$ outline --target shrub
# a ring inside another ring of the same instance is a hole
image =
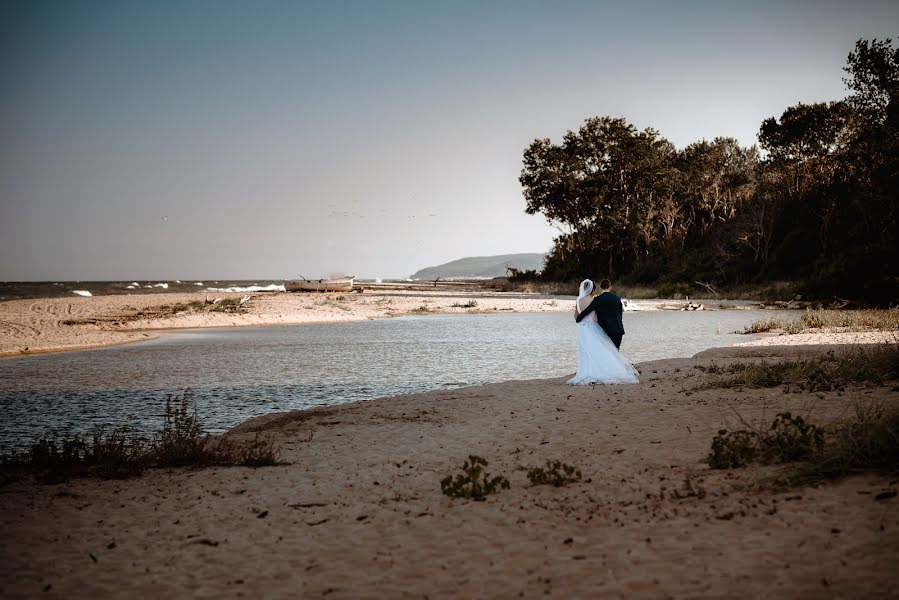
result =
[[[836,423],[826,430],[825,441],[809,455],[807,460],[782,474],[778,481],[787,485],[805,484],[870,470],[877,470],[894,473],[899,471],[899,410],[885,410],[881,405],[856,405],[854,415],[850,419]]]
[[[547,460],[544,468],[539,467],[528,470],[527,476],[532,485],[551,485],[557,487],[563,486],[580,481],[582,477],[581,471],[575,467],[561,462],[557,460]]]
[[[806,423],[802,417],[798,416],[793,417],[790,412],[779,413],[771,425],[769,432],[760,439],[763,457],[772,462],[790,462],[804,459],[823,445],[823,430],[815,425]]]
[[[723,429],[712,439],[711,452],[708,458],[709,466],[715,469],[727,469],[745,466],[754,461],[757,453],[757,434],[745,430],[737,431],[730,431]]]
[[[742,467],[756,461],[767,463],[782,463],[805,459],[820,448],[824,440],[823,430],[816,426],[809,424],[800,416],[792,416],[789,411],[778,414],[767,431],[754,431],[742,430],[734,431],[720,430],[713,439],[708,460],[710,467],[718,469],[725,469]]]
[[[109,479],[119,479],[137,475],[143,472],[148,463],[146,456],[146,445],[143,438],[131,436],[129,427],[119,427],[107,434],[101,429],[97,429],[89,440],[79,435],[68,435],[58,439],[54,436],[46,436],[35,441],[25,451],[4,455],[1,461],[6,471],[32,472],[41,482],[56,483],[75,477],[86,477],[91,476]]]
[[[767,431],[733,431],[721,430],[713,440],[708,462],[712,468],[723,469],[740,467],[756,461],[766,463],[799,463],[789,468],[776,479],[777,484],[800,485],[866,471],[876,470],[894,473],[899,471],[899,410],[893,409],[888,410],[879,405],[857,405],[853,418],[836,422],[825,428],[806,423],[802,418],[788,413],[779,413]]]
[[[174,467],[200,463],[210,462],[211,452],[207,450],[207,442],[197,415],[197,408],[190,409],[190,393],[188,389],[179,397],[175,395],[167,397],[164,418],[163,427],[156,435],[153,448],[154,462],[157,466],[166,467]]]
[[[60,438],[48,436],[38,439],[23,451],[0,455],[1,481],[11,481],[11,475],[32,474],[41,482],[55,483],[78,477],[123,478],[140,475],[146,468],[189,466],[232,465],[255,467],[278,465],[278,453],[273,442],[258,436],[250,443],[234,443],[223,439],[214,440],[205,435],[195,409],[191,407],[189,389],[180,396],[172,395],[167,398],[163,426],[150,443],[143,437],[133,436],[128,427],[118,427],[107,434],[99,428],[89,440],[77,434]]]
[[[487,460],[471,454],[462,466],[463,473],[455,476],[449,475],[440,482],[442,492],[447,496],[477,500],[484,500],[486,496],[501,489],[509,489],[510,485],[507,479],[501,475],[491,478],[484,468],[488,466]]]

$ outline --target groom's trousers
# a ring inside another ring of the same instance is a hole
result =
[[[623,334],[609,334],[611,341],[615,344],[616,348],[620,350],[620,346],[623,338]]]

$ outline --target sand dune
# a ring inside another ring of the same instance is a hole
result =
[[[845,415],[853,401],[877,401],[899,406],[895,387],[851,388],[844,393],[784,394],[781,389],[691,391],[704,375],[695,366],[821,351],[814,348],[763,347],[710,350],[694,358],[643,363],[640,385],[570,388],[560,379],[521,381],[378,400],[316,410],[267,415],[245,422],[227,434],[231,438],[273,437],[288,464],[280,467],[155,471],[130,481],[77,481],[49,487],[17,482],[0,489],[0,520],[3,530],[0,588],[4,597],[90,597],[443,598],[822,598],[890,598],[899,595],[899,513],[896,498],[874,501],[875,494],[897,483],[879,475],[858,476],[818,487],[779,492],[754,490],[754,483],[774,467],[715,472],[702,462],[714,433],[738,419],[768,419],[784,408],[820,423]],[[490,460],[489,471],[507,475],[513,487],[480,503],[442,496],[438,480],[457,469],[470,452]],[[564,488],[530,487],[524,472],[548,459],[560,459],[582,468],[585,480]]]

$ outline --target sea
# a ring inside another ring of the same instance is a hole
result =
[[[170,280],[112,281],[74,281],[52,282],[0,282],[0,301],[16,299],[42,298],[159,293],[222,292],[284,291],[284,279],[272,280],[255,279],[251,280]]]

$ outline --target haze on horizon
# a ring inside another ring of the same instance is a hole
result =
[[[857,38],[890,38],[899,26],[899,4],[892,2],[572,2],[334,3],[199,1],[187,2],[25,1],[4,2],[0,13],[0,280],[232,279],[285,277],[345,272],[365,277],[403,277],[421,268],[467,256],[547,251],[556,232],[541,216],[526,216],[518,180],[523,149],[536,137],[556,140],[591,116],[623,116],[639,128],[653,127],[679,147],[704,138],[733,136],[744,145],[754,144],[760,122],[794,104],[843,99],[842,68]]]

